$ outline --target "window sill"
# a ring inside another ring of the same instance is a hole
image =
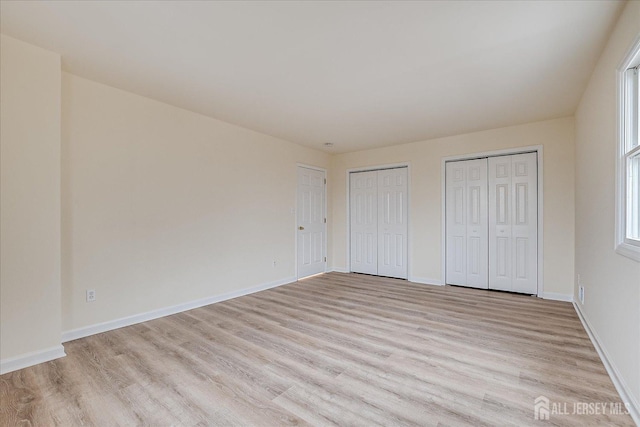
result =
[[[629,258],[638,262],[640,262],[640,247],[636,246],[626,243],[619,243],[616,248],[616,252],[621,255]]]

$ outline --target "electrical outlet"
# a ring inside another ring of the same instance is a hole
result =
[[[87,290],[86,293],[86,301],[88,302],[92,302],[96,300],[96,291],[94,290]]]
[[[584,288],[582,285],[581,279],[581,275],[577,273],[578,296],[578,299],[581,304],[584,304]]]

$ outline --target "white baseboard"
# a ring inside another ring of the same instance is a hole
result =
[[[66,342],[96,334],[132,325],[186,311],[204,306],[254,293],[297,281],[295,277],[288,277],[282,279],[253,287],[201,299],[134,315],[88,326],[68,331],[63,332],[62,337],[62,342]]]
[[[441,286],[445,285],[440,279],[436,279],[419,277],[412,276],[407,279],[411,282],[422,284]]]
[[[627,408],[636,425],[640,426],[640,405],[631,392],[615,366],[613,365],[609,356],[606,350],[601,344],[597,334],[582,311],[579,304],[575,302],[573,304],[578,315],[587,333],[603,363],[611,379],[623,402],[627,404]]]
[[[544,299],[553,300],[557,301],[572,302],[574,301],[573,296],[573,295],[560,294],[558,293],[544,292],[541,297]]]
[[[347,273],[349,273],[349,270],[345,268],[332,268],[332,269],[328,271],[332,272]]]
[[[37,364],[46,362],[66,356],[63,345],[60,345],[43,350],[27,353],[16,357],[0,360],[0,375],[35,365]]]

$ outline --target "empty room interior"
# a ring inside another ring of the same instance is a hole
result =
[[[325,426],[640,425],[640,54],[640,1],[0,1],[0,426],[145,425]]]

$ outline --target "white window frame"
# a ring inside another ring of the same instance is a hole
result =
[[[628,139],[633,137],[637,138],[638,124],[630,124],[629,111],[632,107],[632,101],[638,106],[637,91],[637,87],[634,95],[630,96],[631,89],[629,76],[626,72],[629,68],[637,67],[640,63],[640,37],[638,37],[630,48],[617,70],[617,89],[618,95],[617,120],[616,191],[616,197],[615,252],[640,262],[640,240],[632,239],[627,237],[627,226],[629,211],[627,206],[630,159],[635,156],[640,155],[640,144],[633,149],[629,149]],[[637,120],[637,111],[635,117],[630,120]]]

